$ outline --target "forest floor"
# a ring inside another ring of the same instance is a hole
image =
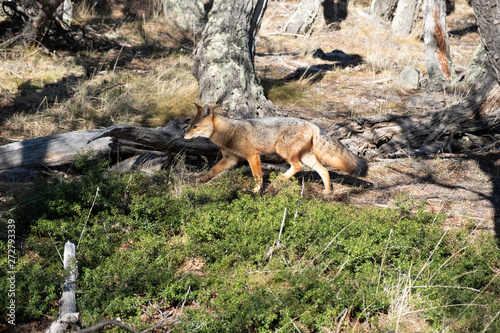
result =
[[[77,54],[67,51],[46,52],[42,47],[23,52],[21,57],[15,56],[16,50],[4,51],[0,73],[6,80],[0,83],[0,108],[1,136],[20,139],[82,129],[108,126],[115,124],[131,124],[158,126],[175,116],[188,115],[195,111],[191,104],[196,98],[195,78],[184,78],[176,89],[162,90],[148,74],[156,71],[159,80],[158,68],[168,68],[172,64],[189,74],[189,57],[196,42],[168,30],[164,19],[158,17],[148,22],[121,18],[119,23],[103,20],[93,27],[118,44],[105,50],[88,50]],[[283,27],[296,6],[296,2],[271,1],[267,10],[257,42],[256,71],[270,98],[281,114],[310,120],[325,128],[349,116],[372,116],[393,113],[414,113],[439,109],[459,102],[468,92],[466,83],[460,82],[450,91],[430,94],[423,90],[405,90],[398,85],[398,75],[405,66],[413,66],[425,76],[425,52],[421,14],[414,33],[406,38],[393,38],[390,24],[379,22],[368,16],[366,3],[351,3],[346,19],[308,35],[290,35],[283,32]],[[496,208],[500,202],[498,171],[499,153],[490,151],[440,155],[425,159],[412,157],[397,159],[376,158],[369,161],[370,171],[367,177],[359,180],[334,173],[332,179],[334,183],[332,194],[324,196],[318,177],[307,188],[307,195],[357,205],[396,207],[404,201],[414,209],[423,204],[426,209],[446,215],[445,229],[469,225],[495,232]],[[457,75],[466,70],[480,39],[472,10],[464,0],[456,1],[457,8],[447,19],[453,63]],[[325,52],[339,50],[346,54],[348,61],[325,61],[312,56],[319,47]],[[68,115],[69,104],[92,106],[89,112],[78,110]],[[104,101],[104,93],[118,93],[119,99],[130,98],[117,104],[118,98],[108,97],[112,102]],[[312,77],[304,70],[311,67],[324,69]],[[126,29],[138,28],[141,32],[135,35]],[[109,103],[114,111],[104,110],[104,103]],[[168,116],[156,109],[173,110]],[[165,81],[178,80],[169,73]],[[150,93],[157,97],[152,108]],[[136,87],[137,92],[128,94],[130,87]],[[136,105],[140,98],[149,100]],[[81,97],[84,90],[90,98]],[[139,76],[146,81],[137,83]]]
[[[424,90],[406,90],[398,85],[398,75],[405,66],[411,66],[420,71],[421,77],[425,77],[425,47],[423,43],[421,14],[414,33],[407,38],[395,38],[390,35],[391,25],[375,21],[366,14],[367,8],[354,6],[350,8],[349,15],[335,27],[316,32],[309,36],[287,36],[276,33],[285,23],[291,8],[286,3],[275,3],[269,10],[274,16],[264,23],[260,46],[261,56],[256,58],[257,69],[264,77],[270,73],[281,73],[282,77],[309,80],[298,68],[317,67],[327,69],[317,77],[312,77],[314,89],[307,103],[287,104],[284,113],[313,121],[325,128],[348,116],[372,116],[391,113],[416,113],[431,110],[437,110],[458,103],[467,93],[467,84],[459,84],[451,91],[430,94]],[[498,191],[500,156],[496,151],[483,152],[464,152],[460,154],[444,154],[427,158],[408,157],[397,159],[375,158],[369,162],[370,172],[361,182],[339,175],[332,177],[334,184],[332,193],[326,199],[360,205],[395,207],[400,205],[403,197],[411,201],[415,208],[421,203],[430,211],[445,214],[444,228],[454,228],[466,225],[495,233],[496,208],[500,202],[500,195]],[[463,1],[457,1],[457,10],[447,17],[451,54],[457,75],[465,71],[472,60],[479,38],[472,9]],[[326,52],[339,50],[349,55],[359,55],[362,60],[357,64],[325,61],[311,57],[317,47]],[[323,185],[318,181],[313,192],[320,193]]]

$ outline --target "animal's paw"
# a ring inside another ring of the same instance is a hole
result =
[[[202,182],[203,183],[207,182],[212,178],[206,175],[203,176],[197,178],[198,183],[199,182]]]
[[[251,191],[254,193],[259,193],[261,191],[261,187],[262,186],[258,185]]]

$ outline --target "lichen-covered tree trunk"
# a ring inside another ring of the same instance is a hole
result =
[[[164,12],[167,19],[183,30],[191,32],[196,37],[200,36],[204,28],[207,21],[207,12],[203,0],[162,0]]]
[[[428,89],[431,91],[440,91],[453,79],[454,75],[450,51],[449,41],[446,24],[446,7],[445,0],[424,0],[423,16],[424,30],[424,40],[426,48],[426,65],[429,78],[429,85]]]
[[[487,53],[488,54],[495,74],[498,81],[500,81],[500,31],[498,27],[498,23],[500,20],[500,1],[496,0],[474,0],[472,3],[478,26],[480,35]]]
[[[416,24],[416,19],[417,19],[420,6],[421,6],[422,0],[399,0],[394,17],[392,23],[392,32],[393,36],[400,37],[406,37],[410,35],[414,29]]]
[[[380,20],[389,22],[392,21],[398,2],[398,0],[373,0],[370,5],[370,14],[374,17],[380,19]]]
[[[255,40],[264,12],[267,6],[267,0],[216,0],[210,13],[208,22],[202,34],[202,39],[195,50],[193,74],[198,79],[198,97],[203,103],[212,104],[219,104],[233,116],[242,117],[255,117],[273,114],[272,104],[264,95],[263,89],[256,78],[254,66]]]

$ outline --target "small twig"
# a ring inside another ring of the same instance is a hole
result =
[[[376,296],[378,293],[380,282],[383,266],[385,259],[391,236],[393,232],[393,230],[391,227],[386,246],[384,250],[384,254],[382,258],[379,274],[378,279],[376,291]]]
[[[296,210],[294,215],[294,219],[296,219],[298,214],[298,210],[303,196],[304,188],[304,178],[302,178],[302,187],[300,197],[297,203],[297,205]]]
[[[305,266],[303,270],[304,270],[318,259],[331,245],[340,234],[345,230],[359,220],[356,220],[352,222],[339,231],[332,239],[323,250],[306,265]]]
[[[346,308],[344,308],[344,309],[341,313],[339,322],[337,328],[336,332],[339,333],[341,330],[341,325],[348,313],[348,309]]]
[[[433,255],[439,246],[446,234],[447,234],[448,230],[446,230],[443,234],[441,238],[438,242],[433,250],[430,254],[426,262],[422,267],[417,275],[415,279],[415,281],[417,281],[420,275],[426,267],[428,267],[432,261],[432,259],[431,261]],[[412,286],[411,282],[410,285],[411,286]]]
[[[278,247],[282,245],[280,239],[281,241],[281,237],[284,224],[286,217],[286,215],[287,207],[285,207],[282,221],[279,233],[278,239],[276,245],[277,247],[278,245]]]
[[[119,59],[122,52],[124,46],[122,45],[118,55],[116,59],[113,67],[113,71],[112,71],[114,74],[117,64],[117,63]]]
[[[53,243],[54,247],[55,247],[58,254],[60,258],[62,263],[63,263],[63,267],[64,265],[64,260],[62,256],[55,243],[55,242],[52,237],[50,233],[49,232],[49,237],[50,237]]]
[[[79,240],[77,244],[77,248],[79,245],[85,230],[87,224],[93,209],[95,203],[100,189],[101,188],[97,187],[96,193],[91,207],[88,215],[81,233]]]
[[[185,295],[184,300],[182,304],[180,314],[179,316],[182,316],[185,303],[186,303],[187,297],[191,290],[190,291],[190,286],[189,284],[188,289]]]
[[[483,332],[483,333],[487,331],[489,327],[497,317],[500,313],[500,311],[498,311],[488,324],[487,324],[482,332]]]
[[[79,333],[86,333],[95,331],[105,326],[110,325],[116,325],[126,329],[131,332],[138,333],[140,333],[131,327],[125,324],[118,318],[119,319],[113,319],[105,320],[90,327],[83,329],[80,330]]]

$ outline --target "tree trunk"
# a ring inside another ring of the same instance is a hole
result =
[[[398,0],[373,0],[370,5],[370,14],[375,17],[383,21],[389,22],[392,21],[398,2]]]
[[[496,77],[500,82],[500,42],[498,24],[500,17],[500,3],[496,0],[474,0],[472,3],[478,26],[480,35],[492,65]]]
[[[290,18],[285,27],[285,32],[295,34],[303,34],[307,33],[311,30],[314,23],[320,11],[321,4],[321,0],[302,0],[297,9],[294,13]]]
[[[207,21],[207,13],[202,0],[162,0],[165,15],[168,21],[173,23],[182,30],[191,32],[196,38],[200,37]]]
[[[346,17],[347,13],[347,0],[340,0],[336,2],[333,0],[302,0],[298,7],[285,26],[285,32],[293,34],[305,34],[311,32],[315,24],[328,25],[337,22]],[[318,20],[323,20],[322,22],[318,23]]]
[[[399,0],[394,16],[392,24],[392,34],[397,37],[406,37],[410,35],[413,31],[416,24],[416,20],[418,16],[419,10],[422,0]]]
[[[256,77],[254,68],[255,38],[261,23],[262,17],[267,6],[267,0],[236,0],[230,1],[216,0],[210,13],[208,22],[203,32],[202,39],[195,50],[193,74],[198,79],[198,98],[205,104],[221,104],[224,109],[229,111],[230,116],[245,117],[255,117],[274,114],[272,104],[264,95],[263,89],[259,84]]]
[[[423,16],[424,24],[424,40],[426,48],[426,65],[429,78],[429,84],[428,89],[431,91],[441,91],[453,79],[454,75],[450,53],[449,40],[446,25],[446,9],[445,0],[424,0]]]

